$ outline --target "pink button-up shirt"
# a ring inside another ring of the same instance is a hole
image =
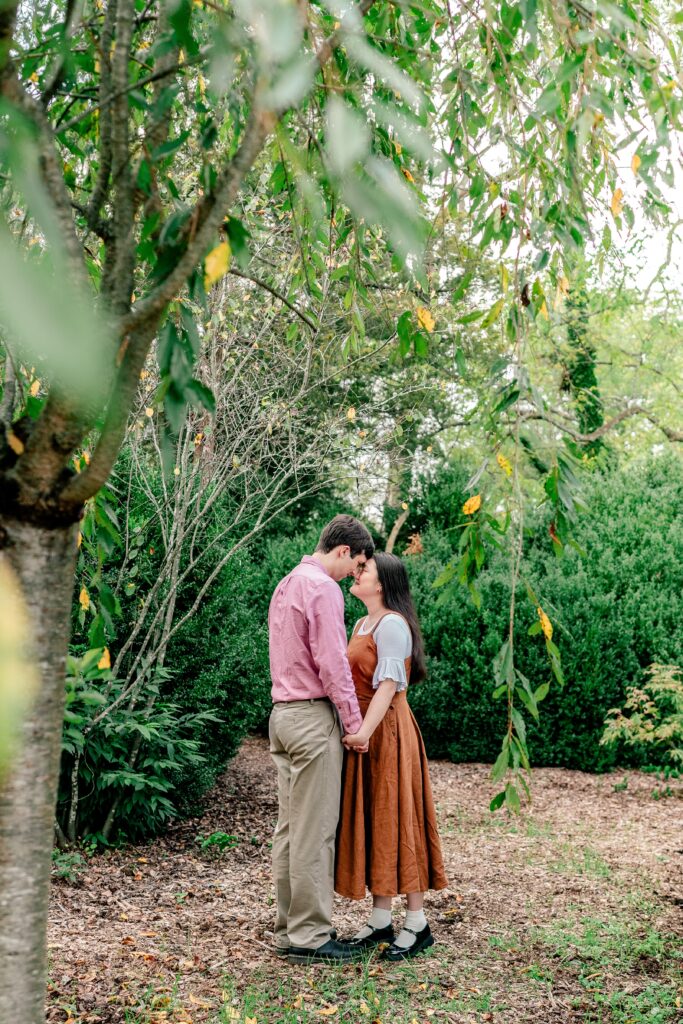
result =
[[[302,700],[327,696],[337,706],[345,731],[355,733],[361,728],[362,720],[346,652],[347,640],[344,623],[344,602],[340,587],[329,575],[320,563],[310,556],[304,556],[299,564],[275,588],[269,607],[269,644],[273,702]]]

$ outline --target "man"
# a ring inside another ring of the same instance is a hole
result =
[[[276,587],[269,608],[269,627],[273,709],[270,720],[270,749],[278,771],[279,812],[272,850],[277,909],[274,935],[276,952],[294,962],[343,962],[357,955],[357,949],[336,941],[336,933],[331,933],[335,840],[339,813],[342,761],[341,724],[346,733],[355,734],[363,723],[346,654],[347,640],[344,624],[344,603],[339,581],[359,573],[374,551],[373,541],[366,527],[352,516],[338,515],[324,528],[313,556],[306,556]]]

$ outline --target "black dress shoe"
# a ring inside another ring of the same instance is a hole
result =
[[[382,955],[382,959],[388,960],[396,962],[402,960],[414,957],[434,944],[434,939],[428,924],[419,932],[415,932],[409,928],[404,929],[415,935],[415,942],[408,947],[399,946],[393,943],[386,949]]]
[[[286,958],[288,956],[291,946],[275,946],[274,951],[276,955],[282,958]],[[336,940],[337,936],[337,929],[332,929],[330,933],[330,939]]]
[[[370,935],[362,938],[353,938],[341,940],[346,944],[356,949],[367,950],[383,943],[388,944],[392,943],[395,937],[393,926],[389,925],[382,928],[374,929]]]
[[[343,964],[359,957],[362,951],[345,943],[339,942],[330,938],[326,943],[316,948],[290,946],[287,956],[290,963],[309,963],[322,962]]]

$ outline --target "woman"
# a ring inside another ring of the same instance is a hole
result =
[[[367,615],[356,623],[347,651],[364,723],[358,733],[344,737],[346,747],[335,873],[335,891],[353,900],[365,899],[367,886],[373,897],[373,911],[367,924],[349,942],[364,949],[386,942],[390,944],[383,957],[396,961],[415,956],[435,942],[423,911],[424,890],[447,887],[424,746],[420,732],[406,699],[407,686],[424,678],[425,668],[422,639],[405,569],[399,557],[378,552],[356,576],[350,592],[366,605]],[[407,910],[402,930],[395,938],[391,922],[392,896],[407,894]],[[367,754],[353,751],[369,744]]]

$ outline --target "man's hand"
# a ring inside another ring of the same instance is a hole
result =
[[[357,734],[348,734],[343,737],[342,741],[344,745],[348,750],[352,750],[358,753],[365,753],[368,751],[369,741],[367,736],[366,736],[361,729]]]

